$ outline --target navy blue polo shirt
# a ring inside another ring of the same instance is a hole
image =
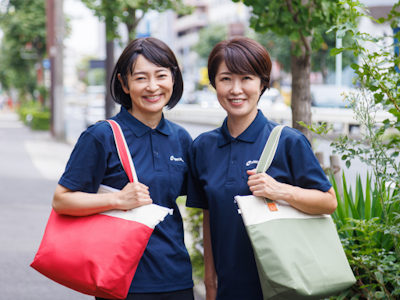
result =
[[[173,215],[168,215],[163,222],[156,226],[138,267],[129,291],[133,293],[164,292],[186,289],[193,287],[191,263],[184,241],[182,218],[175,201],[178,196],[186,194],[187,178],[187,152],[192,140],[187,131],[181,127],[163,118],[156,129],[151,129],[132,116],[124,107],[113,119],[121,126],[134,163],[139,181],[149,187],[150,196],[154,203],[175,209]],[[87,129],[80,137],[67,164],[65,172],[60,179],[59,184],[71,190],[92,193],[97,193],[100,183],[121,190],[129,181],[119,159],[110,125],[106,122],[99,122]]]
[[[218,279],[218,300],[231,300],[235,299],[258,300],[263,299],[253,251],[241,217],[238,213],[238,207],[234,200],[235,195],[250,195],[251,193],[247,184],[248,178],[246,171],[256,168],[257,164],[271,131],[277,124],[270,121],[259,111],[254,121],[243,133],[236,138],[232,137],[228,131],[226,118],[221,128],[200,135],[193,143],[189,150],[189,169],[187,206],[209,210],[210,218],[210,227],[213,256]],[[280,182],[308,189],[317,189],[325,192],[329,190],[331,186],[312,150],[308,141],[303,134],[291,128],[285,127],[281,136],[275,157],[267,173]]]

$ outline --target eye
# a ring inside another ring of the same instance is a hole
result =
[[[244,80],[251,80],[252,78],[248,76],[243,77]]]
[[[228,77],[223,77],[222,76],[221,81],[228,81],[231,79]]]
[[[162,78],[167,77],[167,74],[161,74],[157,77]]]
[[[137,77],[136,80],[145,80],[147,78],[143,77]]]

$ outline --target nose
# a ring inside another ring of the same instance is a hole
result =
[[[232,88],[230,92],[231,94],[236,95],[241,94],[242,92],[242,86],[240,80],[233,80],[232,83]]]
[[[156,82],[155,78],[150,78],[148,85],[146,89],[150,92],[156,91],[158,88],[159,87],[157,81]]]

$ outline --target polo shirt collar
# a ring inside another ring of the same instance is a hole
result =
[[[138,137],[142,136],[143,135],[152,130],[151,128],[144,124],[129,113],[127,109],[122,106],[120,112],[118,116],[125,125]],[[155,130],[156,130],[165,135],[170,135],[171,130],[170,125],[165,121],[163,113],[159,124],[158,125]]]
[[[259,109],[256,117],[247,129],[236,138],[238,140],[251,143],[255,142],[260,133],[263,129],[267,123],[267,119]],[[227,118],[225,118],[224,122],[221,128],[218,139],[218,144],[220,148],[235,139],[231,136],[227,127]]]

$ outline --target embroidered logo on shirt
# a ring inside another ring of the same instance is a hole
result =
[[[257,160],[249,160],[246,164],[246,166],[250,166],[252,164],[258,164],[259,161]]]
[[[184,162],[184,161],[181,157],[175,158],[174,156],[170,156],[170,160],[173,161],[179,161]]]

